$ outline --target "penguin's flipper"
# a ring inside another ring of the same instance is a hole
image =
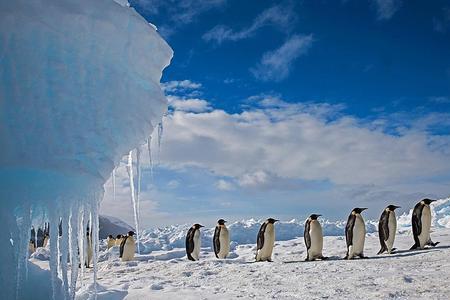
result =
[[[214,251],[216,258],[219,258],[218,255],[220,251],[220,240],[219,240],[221,228],[220,226],[216,226],[214,235],[213,240]]]
[[[311,239],[309,231],[310,231],[310,220],[307,220],[305,224],[304,235],[304,239],[307,250],[311,247]]]
[[[128,237],[129,236],[125,236],[122,240],[122,241],[120,245],[120,249],[119,258],[122,258],[123,254],[126,241]]]
[[[263,248],[264,242],[264,235],[267,224],[268,223],[263,223],[260,228],[259,233],[258,231],[257,242],[257,250],[259,250]]]
[[[186,236],[186,253],[189,260],[195,261],[195,260],[191,255],[194,249],[194,243],[193,241],[195,233],[195,228],[193,227],[191,227],[188,232]]]
[[[350,214],[350,215],[347,222],[345,231],[346,237],[347,248],[353,244],[353,228],[355,223],[356,217],[352,214]]]

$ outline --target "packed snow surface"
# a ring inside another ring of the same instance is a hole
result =
[[[228,258],[223,260],[216,259],[211,248],[212,229],[202,230],[203,246],[199,262],[187,261],[184,245],[184,238],[189,226],[169,226],[163,229],[146,230],[143,234],[143,245],[149,254],[136,255],[136,260],[131,262],[120,262],[118,246],[107,250],[103,241],[100,248],[98,279],[96,287],[91,282],[92,271],[89,270],[83,274],[84,284],[77,289],[77,299],[93,299],[95,287],[100,299],[270,299],[448,299],[450,275],[450,229],[442,225],[442,220],[446,220],[448,215],[443,213],[450,205],[450,199],[443,199],[432,205],[433,217],[432,239],[441,243],[437,247],[412,251],[408,250],[414,243],[411,232],[405,224],[400,226],[394,246],[399,250],[393,254],[376,255],[380,247],[377,233],[373,221],[367,221],[368,233],[366,239],[365,254],[369,259],[342,260],[346,252],[346,245],[342,227],[345,222],[332,222],[322,221],[324,228],[324,255],[330,258],[325,261],[305,262],[306,250],[303,238],[302,221],[279,222],[275,226],[277,237],[274,250],[273,263],[255,263],[256,239],[256,229],[261,223],[252,219],[231,224],[229,228],[232,238],[231,252]],[[47,268],[48,263],[33,256],[32,261],[43,268]],[[398,219],[405,219],[411,215],[406,214]]]
[[[442,242],[438,247],[417,251],[407,251],[413,243],[413,237],[407,233],[398,235],[395,244],[399,250],[396,254],[376,256],[379,246],[377,234],[369,234],[366,240],[365,253],[370,259],[343,260],[345,253],[345,239],[341,236],[329,236],[324,238],[324,254],[330,258],[326,261],[304,262],[306,251],[303,238],[298,238],[286,241],[277,241],[274,248],[273,263],[254,263],[255,244],[236,245],[231,251],[229,259],[221,260],[216,259],[211,249],[206,246],[201,253],[200,261],[192,262],[187,259],[183,248],[155,251],[150,254],[136,256],[136,261],[122,263],[118,257],[118,246],[101,252],[99,265],[97,290],[99,299],[271,299],[448,299],[450,275],[450,229],[437,229],[432,234],[433,240]],[[86,283],[77,292],[77,299],[93,299],[94,287],[89,279],[92,274],[89,270],[84,274]],[[37,261],[41,266],[46,263]]]

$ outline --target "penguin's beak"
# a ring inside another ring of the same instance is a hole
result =
[[[361,212],[368,209],[369,208],[361,208]]]
[[[205,227],[206,226],[200,225],[199,224],[200,229],[201,227]]]
[[[280,220],[276,219],[275,218],[274,222],[278,222]]]
[[[430,200],[430,203],[438,201],[436,200]]]
[[[224,223],[227,223],[227,221],[224,221]]]
[[[317,217],[321,217],[323,215],[318,214]]]
[[[402,207],[399,206],[394,206],[395,209],[400,208]]]

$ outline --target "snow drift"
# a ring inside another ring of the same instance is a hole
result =
[[[11,244],[5,244],[0,253],[0,277],[2,281],[2,298],[29,298],[32,292],[25,286],[33,286],[33,276],[29,276],[26,260],[30,226],[37,220],[49,219],[51,228],[57,228],[59,219],[63,220],[61,241],[50,244],[51,256],[50,260],[53,298],[58,296],[58,269],[61,279],[64,298],[73,298],[78,268],[73,268],[69,279],[67,262],[69,253],[72,263],[78,265],[77,247],[83,249],[86,226],[89,222],[93,231],[94,249],[98,231],[98,202],[103,196],[103,185],[121,158],[133,149],[146,142],[167,108],[167,103],[159,84],[162,70],[170,63],[172,51],[151,26],[131,8],[109,0],[34,0],[0,1],[0,196],[2,203],[0,214],[0,226],[11,239]],[[50,240],[57,241],[57,230],[50,230]]]

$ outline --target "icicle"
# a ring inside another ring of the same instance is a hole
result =
[[[133,206],[134,212],[134,217],[136,233],[137,243],[137,248],[139,255],[140,253],[139,238],[139,230],[138,209],[137,202],[136,200],[135,193],[134,178],[132,160],[132,151],[130,151],[128,157],[127,172],[128,172],[131,195],[131,198]]]
[[[87,215],[87,210],[83,204],[81,211],[80,209],[79,223],[81,228],[79,228],[79,232],[78,236],[79,240],[80,264],[80,285],[84,285],[85,264],[86,256],[85,250],[86,248],[86,237]]]
[[[158,125],[158,166],[160,162],[161,145],[161,143],[163,135],[163,121],[161,121]]]
[[[91,241],[93,241],[92,245],[94,252],[93,258],[94,276],[94,284],[95,298],[93,299],[97,299],[97,277],[98,267],[97,263],[99,250],[99,220],[98,215],[99,205],[99,201],[97,201],[97,195],[95,196],[93,200],[92,205],[92,212],[91,214],[92,218],[91,229],[92,227],[91,234]]]
[[[71,271],[70,294],[69,299],[75,299],[76,285],[78,274],[78,266],[79,262],[78,258],[79,256],[78,240],[77,242],[78,233],[79,215],[80,207],[78,202],[71,208],[69,233],[70,237],[70,253]]]
[[[152,155],[151,146],[152,136],[150,135],[147,142],[148,153],[150,165],[150,169],[151,179],[153,182],[153,164]]]
[[[66,211],[63,211],[63,215],[61,219],[62,229],[62,234],[59,241],[59,251],[61,255],[60,265],[63,284],[63,289],[64,299],[69,300],[69,291],[68,274],[67,276],[68,270],[68,263],[67,265],[68,258],[69,240],[68,219],[68,215]]]
[[[28,248],[30,238],[31,218],[31,214],[30,207],[28,206],[22,208],[21,215],[17,220],[19,232],[18,241],[17,239],[19,252],[18,253],[19,255],[18,260],[17,273],[16,294],[16,298],[20,298],[20,292],[25,280],[27,276]]]
[[[58,266],[58,228],[59,218],[57,212],[54,208],[49,208],[49,212],[50,241],[49,239],[50,245],[50,263],[51,283],[53,294],[52,296],[53,300],[57,299],[56,291],[57,291]]]

